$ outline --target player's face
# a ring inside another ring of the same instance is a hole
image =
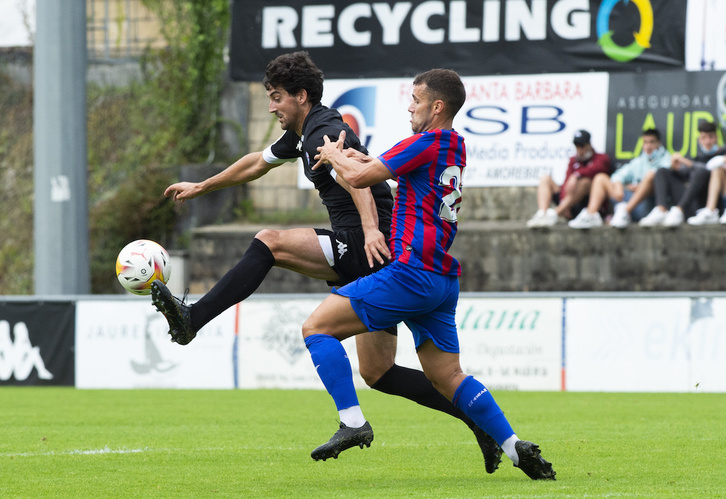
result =
[[[413,133],[419,133],[428,130],[435,116],[433,110],[434,103],[430,96],[425,84],[413,86],[412,101],[407,111],[411,114],[411,125]]]
[[[710,151],[717,143],[717,134],[714,132],[699,132],[699,142],[701,146],[704,151]]]
[[[641,137],[643,138],[643,151],[648,155],[652,154],[654,151],[660,147],[660,141],[653,136],[646,136]]]
[[[305,114],[298,96],[291,95],[286,90],[278,88],[272,88],[267,90],[267,94],[269,99],[269,112],[276,115],[283,130],[291,130],[301,132]]]

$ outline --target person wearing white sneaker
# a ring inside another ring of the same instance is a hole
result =
[[[722,194],[726,192],[726,148],[721,148],[712,159],[708,161],[707,167],[710,171],[710,177],[708,185],[708,190],[706,206],[700,210],[697,211],[695,216],[688,218],[687,223],[694,226],[703,225],[726,224],[726,213],[719,219],[718,205],[721,198]]]
[[[561,186],[554,182],[550,175],[545,175],[540,178],[537,193],[537,201],[538,209],[534,216],[527,221],[526,225],[531,228],[552,226],[556,224],[559,217],[571,219],[574,211],[578,211],[590,191],[593,177],[600,173],[609,174],[611,170],[610,158],[605,154],[597,153],[591,145],[591,134],[585,130],[580,130],[575,133],[573,140],[576,150],[576,154],[570,158],[564,181]],[[553,201],[558,205],[554,208],[549,208]]]
[[[657,170],[655,176],[654,185],[657,213],[652,212],[646,218],[642,220],[640,225],[645,226],[663,225],[673,227],[683,224],[684,218],[694,216],[698,208],[702,207],[707,203],[708,185],[711,173],[706,166],[709,160],[719,153],[718,141],[715,123],[703,120],[699,123],[698,152],[692,160],[684,157],[679,153],[673,153],[670,167]],[[668,210],[668,200],[675,200],[675,205]]]
[[[643,149],[641,154],[615,171],[611,176],[600,174],[596,175],[593,181],[588,204],[583,220],[569,225],[573,228],[589,228],[597,225],[590,225],[596,223],[594,215],[599,211],[609,197],[617,203],[611,226],[625,228],[630,222],[631,217],[637,221],[640,217],[641,203],[649,198],[653,191],[653,183],[657,169],[671,166],[670,153],[661,145],[659,132],[655,129],[646,129],[641,134]]]

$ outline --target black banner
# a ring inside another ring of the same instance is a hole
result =
[[[73,386],[75,382],[74,341],[75,337],[75,304],[71,302],[0,302],[0,385],[64,385]]]
[[[657,128],[660,132],[663,145],[672,152],[678,152],[687,157],[693,157],[697,154],[698,125],[702,120],[719,122],[726,118],[724,111],[724,94],[726,90],[726,72],[702,72],[671,71],[636,74],[610,74],[608,109],[607,151],[618,166],[639,155],[642,149],[641,130],[648,128]],[[719,144],[724,144],[723,130],[719,128]]]
[[[268,61],[283,53],[306,49],[328,78],[387,77],[411,76],[434,67],[453,68],[462,75],[522,74],[589,71],[638,71],[684,67],[685,47],[686,2],[669,0],[468,0],[363,1],[359,2],[276,0],[235,0],[233,6],[230,68],[232,79],[240,81],[260,81]]]

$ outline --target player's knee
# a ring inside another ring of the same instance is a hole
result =
[[[371,387],[392,367],[393,363],[389,365],[387,363],[380,362],[376,363],[359,363],[359,371],[362,378],[367,386]]]
[[[268,229],[263,229],[256,234],[254,238],[265,244],[270,250],[274,255],[276,250],[278,246],[279,236],[279,231]]]
[[[303,323],[302,330],[303,339],[318,333],[318,329],[314,320],[311,316]]]

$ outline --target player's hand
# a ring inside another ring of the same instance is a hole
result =
[[[390,260],[391,255],[388,246],[386,238],[378,229],[364,231],[365,235],[365,242],[364,247],[369,265],[370,269],[374,267],[376,261],[382,265]]]
[[[331,163],[331,159],[337,154],[342,153],[346,137],[346,133],[344,130],[340,132],[337,142],[331,142],[327,135],[323,136],[324,145],[317,148],[318,152],[319,153],[313,158],[319,161],[311,168],[314,170],[318,169],[323,163]]]
[[[202,194],[199,183],[185,182],[180,182],[170,185],[164,192],[164,196],[170,197],[175,201],[183,202],[188,199],[192,199]]]

